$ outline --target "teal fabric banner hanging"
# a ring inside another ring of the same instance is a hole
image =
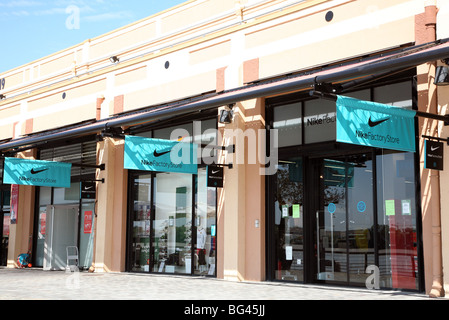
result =
[[[168,140],[147,138],[135,136],[125,136],[124,164],[124,168],[127,169],[166,172],[172,172],[197,174],[198,169],[197,162],[197,144]]]
[[[337,113],[337,141],[347,143],[373,147],[404,151],[415,152],[415,128],[414,119],[416,112],[412,110],[400,108],[373,102],[360,100],[348,97],[338,96],[336,105]]]
[[[71,169],[72,165],[69,163],[54,162],[48,161],[13,158],[5,158],[3,180],[4,184],[12,184],[27,185],[49,187],[56,187],[69,188],[71,181]]]

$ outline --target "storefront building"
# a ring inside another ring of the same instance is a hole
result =
[[[417,290],[420,286],[419,243],[420,231],[416,224],[420,212],[416,186],[415,153],[359,146],[336,144],[336,111],[334,102],[312,99],[306,95],[294,94],[290,96],[267,100],[267,108],[271,113],[273,127],[279,129],[279,166],[277,174],[269,177],[267,189],[273,190],[268,199],[270,216],[268,222],[268,237],[273,242],[269,249],[269,274],[272,279],[281,280],[334,283],[349,285],[365,285],[367,277],[365,270],[370,266],[377,266],[379,270],[379,287]],[[380,102],[404,108],[413,108],[413,91],[412,76],[405,74],[395,82],[370,87],[347,94],[360,99]]]
[[[435,79],[449,59],[449,6],[443,1],[279,1],[191,0],[173,8],[0,75],[2,80],[0,107],[0,142],[2,177],[0,205],[3,227],[1,264],[15,268],[18,254],[30,252],[33,266],[49,270],[64,270],[69,263],[69,250],[76,249],[79,269],[94,272],[120,272],[161,273],[215,277],[231,280],[296,282],[411,290],[441,297],[449,280],[443,269],[448,264],[444,241],[449,224],[445,212],[446,172],[425,157],[427,144],[447,136],[445,120],[449,89]],[[345,114],[349,101],[361,105]],[[61,177],[50,172],[61,169],[64,184],[55,183]],[[357,126],[365,114],[364,126]]]

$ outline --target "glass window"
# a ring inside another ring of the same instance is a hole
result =
[[[128,255],[128,269],[132,271],[166,273],[215,275],[216,235],[216,188],[207,188],[207,171],[204,167],[198,169],[198,175],[175,173],[151,173],[135,172],[133,180],[133,208],[129,218],[131,227],[130,244]],[[217,145],[216,117],[214,118],[150,131],[138,135],[160,139],[166,139],[177,140],[181,138],[183,142],[195,143],[199,145]],[[212,148],[202,148],[198,155],[211,162],[216,156],[216,151]]]
[[[303,251],[304,240],[303,235],[303,173],[302,158],[297,159],[286,159],[280,160],[276,178],[277,186],[275,197],[274,210],[274,223],[275,257],[274,262],[275,278],[279,280],[303,281],[304,260]]]
[[[414,153],[394,152],[383,150],[381,154],[377,155],[377,171],[378,195],[377,199],[378,211],[378,226],[379,238],[378,242],[380,277],[380,285],[384,287],[406,289],[418,289],[416,209],[414,157]]]
[[[191,273],[191,263],[188,258],[191,257],[192,225],[192,175],[188,174],[166,173],[160,173],[156,175],[154,193],[154,206],[155,210],[153,224],[153,236],[152,241],[154,252],[153,271],[157,272],[176,273]]]
[[[35,241],[34,266],[39,267],[44,266],[44,260],[47,253],[46,242],[48,242],[47,236],[50,232],[48,228],[51,211],[47,209],[54,205],[65,205],[77,208],[81,201],[82,211],[79,217],[81,220],[80,224],[70,221],[71,225],[70,232],[73,231],[79,241],[79,268],[87,269],[92,265],[93,249],[93,239],[94,207],[95,199],[81,199],[81,182],[71,183],[70,188],[62,188],[38,187],[38,210],[35,222],[37,227]],[[89,220],[91,218],[90,226],[86,226],[89,222],[86,218],[86,211]]]
[[[40,205],[44,205],[51,204],[51,200],[52,188],[50,187],[40,187],[39,190],[39,203]]]
[[[81,183],[77,182],[75,183],[71,183],[70,188],[54,188],[53,193],[54,191],[54,197],[53,204],[65,204],[79,202],[80,200],[80,184]]]
[[[193,142],[201,146],[202,145],[201,154],[197,153],[199,158],[201,156],[205,163],[212,163],[216,158],[217,153],[214,148],[208,148],[207,145],[218,145],[217,136],[216,119],[209,119],[211,120],[198,121],[193,123],[194,129],[194,133]]]
[[[305,104],[304,127],[305,143],[313,143],[327,141],[331,141],[336,139],[336,107],[335,102],[323,99],[316,99],[314,100],[306,101]]]
[[[188,124],[182,125],[165,128],[156,130],[153,131],[153,138],[157,139],[176,140],[183,138],[182,142],[192,142],[192,124],[190,123]]]
[[[36,245],[35,258],[34,265],[37,266],[43,266],[44,254],[45,243],[46,235],[47,210],[47,205],[41,205],[40,207],[39,205],[38,222],[37,236]]]
[[[95,200],[88,200],[84,199],[81,208],[80,220],[79,243],[79,265],[78,265],[80,269],[86,270],[92,265],[93,259],[94,232],[95,216]]]
[[[7,266],[7,258],[9,238],[11,217],[10,212],[9,214],[10,208],[10,187],[9,185],[4,189],[0,187],[0,219],[3,219],[0,222],[0,226],[3,226],[2,231],[2,235],[0,238],[0,266]]]
[[[348,204],[347,210],[347,228],[349,264],[349,281],[352,283],[358,283],[365,284],[367,266],[375,264],[374,239],[374,216],[373,193],[373,166],[371,154],[363,154],[359,155],[351,156],[346,157],[347,183],[346,191]]]
[[[398,83],[390,84],[374,88],[374,101],[381,103],[387,104],[398,107],[412,109],[412,85],[410,81]]]
[[[147,175],[142,175],[135,179],[134,182],[133,212],[131,214],[132,238],[132,244],[130,256],[130,267],[131,271],[144,271],[148,272],[150,267],[150,230],[151,208],[151,188],[152,182],[150,173]]]
[[[216,188],[207,188],[207,170],[203,168],[198,171],[197,187],[195,228],[196,226],[196,239],[194,257],[194,274],[202,274],[215,275],[216,269],[215,265],[216,247]]]
[[[302,144],[302,103],[295,103],[281,106],[274,108],[274,115],[273,127],[278,130],[279,147],[293,146]]]

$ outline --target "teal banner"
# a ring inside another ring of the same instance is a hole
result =
[[[164,172],[175,172],[182,173],[197,174],[198,169],[197,162],[197,145],[185,142],[157,139],[147,138],[135,136],[125,136],[124,161],[124,168],[127,169]]]
[[[33,160],[14,158],[5,158],[4,166],[3,183],[6,184],[12,184],[27,185],[49,187],[56,187],[69,188],[71,181],[71,169],[72,165],[68,163],[55,162],[38,160]]]
[[[347,143],[373,147],[403,151],[415,152],[415,126],[414,119],[416,112],[412,110],[400,108],[373,102],[360,100],[348,97],[338,96],[336,105],[337,113],[337,141]]]

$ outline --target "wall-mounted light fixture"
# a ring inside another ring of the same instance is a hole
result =
[[[119,62],[121,60],[116,56],[112,56],[108,59],[112,62],[110,63],[114,63],[114,64]]]
[[[230,104],[220,111],[219,122],[220,123],[224,124],[228,124],[232,123],[233,117],[233,110],[232,110],[235,105],[236,104]]]
[[[443,66],[438,66],[436,69],[436,71],[434,83],[435,85],[440,86],[449,85],[449,69],[448,62],[449,64],[449,59],[445,59],[441,61],[447,65]]]

